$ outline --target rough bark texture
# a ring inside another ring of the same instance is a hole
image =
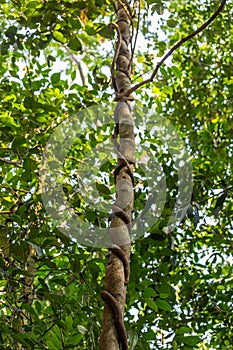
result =
[[[113,245],[111,248],[111,254],[106,267],[106,280],[105,289],[101,294],[104,304],[102,327],[102,331],[99,342],[99,350],[128,350],[127,336],[123,321],[124,309],[126,297],[126,289],[129,277],[130,240],[131,224],[131,216],[133,209],[134,198],[133,193],[133,175],[134,153],[135,144],[134,141],[134,125],[130,107],[131,96],[119,100],[118,95],[130,90],[131,60],[131,53],[129,47],[131,38],[130,27],[131,21],[129,7],[126,1],[116,2],[118,42],[116,50],[118,54],[116,58],[116,77],[113,77],[113,85],[116,91],[116,99],[117,103],[115,111],[115,122],[116,124],[113,139],[117,155],[117,160],[118,164],[115,172],[116,194],[116,201],[112,209],[114,215],[111,222],[110,233]]]

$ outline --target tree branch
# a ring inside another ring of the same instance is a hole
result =
[[[116,92],[117,90],[117,89],[115,81],[115,68],[116,62],[118,58],[120,52],[120,48],[122,44],[122,37],[121,32],[118,25],[114,22],[109,25],[117,30],[118,40],[117,45],[114,56],[111,66],[111,74],[113,87]]]
[[[210,199],[215,198],[213,197],[218,197],[223,194],[223,193],[228,191],[232,189],[233,189],[233,186],[229,186],[229,187],[224,188],[222,191],[217,194],[212,194],[214,195],[209,196],[202,200],[198,202],[198,204],[208,201]]]
[[[138,9],[137,24],[136,28],[136,32],[133,45],[132,44],[131,56],[130,65],[132,66],[132,60],[133,62],[134,54],[135,50],[138,36],[140,24],[141,10],[141,4],[139,0]],[[133,71],[133,67],[132,67],[132,71]]]
[[[86,82],[86,80],[83,72],[82,67],[80,63],[75,56],[67,46],[63,45],[65,49],[68,53],[71,59],[77,66],[81,79],[83,85],[87,85]]]
[[[20,189],[11,187],[9,186],[1,185],[0,188],[3,189],[3,188],[11,191],[15,193],[20,192],[26,193],[26,194],[30,192],[29,190]]]
[[[222,10],[225,4],[226,4],[226,0],[222,0],[221,4],[211,17],[200,27],[192,33],[183,38],[176,44],[165,54],[161,60],[156,66],[150,78],[147,79],[137,84],[127,91],[121,94],[117,94],[117,100],[130,95],[139,88],[144,85],[153,81],[158,72],[160,68],[167,59],[168,57],[172,55],[174,51],[187,41],[189,40],[198,34],[202,31],[215,20],[215,19]]]
[[[13,214],[18,208],[19,207],[22,205],[23,205],[22,199],[22,195],[20,195],[15,202],[11,207],[9,210],[1,211],[0,210],[0,215]]]
[[[22,162],[20,158],[18,161],[13,161],[0,157],[0,161],[8,164],[14,165],[20,167],[22,166],[20,165]]]

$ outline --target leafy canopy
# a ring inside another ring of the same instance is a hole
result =
[[[0,347],[6,349],[16,348],[16,343],[28,349],[93,349],[97,347],[102,313],[100,295],[103,285],[106,257],[106,250],[83,247],[60,232],[45,212],[41,199],[41,186],[38,175],[46,142],[55,128],[69,116],[94,104],[107,103],[114,98],[110,78],[110,69],[116,36],[108,25],[114,20],[114,10],[112,1],[6,1],[1,2],[0,89],[0,131],[1,135],[0,160],[1,175],[0,248],[1,295]],[[167,64],[162,67],[156,80],[151,84],[134,92],[136,106],[156,109],[157,114],[170,120],[183,139],[192,160],[194,183],[193,198],[176,230],[167,235],[163,231],[172,209],[177,193],[177,180],[174,164],[157,140],[139,132],[140,143],[149,143],[166,175],[167,187],[167,201],[161,217],[146,235],[134,243],[131,261],[131,277],[128,289],[126,318],[131,349],[230,349],[232,336],[232,221],[233,217],[232,184],[232,97],[233,93],[232,60],[232,7],[228,4],[210,27],[178,49]],[[139,83],[151,74],[158,59],[175,43],[198,27],[213,13],[216,2],[150,1],[141,1],[140,31],[135,51],[133,83]],[[88,151],[88,147],[94,147],[105,138],[111,137],[111,130],[98,128],[84,133],[82,141],[71,149],[64,168],[64,192],[69,203],[82,218],[96,225],[108,227],[107,218],[85,203],[77,190],[81,185],[77,173],[78,165]],[[114,169],[114,160],[108,160],[101,171],[97,188],[100,196],[111,201],[114,195],[113,178],[109,175]],[[135,217],[143,210],[148,194],[142,189],[148,185],[141,168],[135,169],[135,177],[138,182],[135,192]]]

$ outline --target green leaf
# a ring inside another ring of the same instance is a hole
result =
[[[111,195],[111,192],[107,186],[103,184],[100,183],[96,183],[96,187],[98,192],[109,195],[110,193]]]
[[[75,80],[76,76],[76,70],[74,70],[73,72],[72,70],[71,77],[72,81]]]
[[[113,28],[111,26],[107,25],[101,25],[101,27],[96,30],[98,34],[107,39],[109,39],[113,38],[114,32]]]
[[[53,37],[51,33],[49,34],[44,36],[39,39],[39,48],[42,50],[46,48],[52,39],[52,37]]]
[[[164,86],[163,90],[161,91],[167,94],[168,94],[171,98],[173,94],[173,90],[172,87],[168,86]]]
[[[36,105],[35,104],[34,98],[28,96],[24,98],[24,102],[23,103],[25,107],[25,108],[34,109],[32,108]]]
[[[48,55],[47,59],[48,65],[49,66],[50,66],[50,62],[55,62],[56,60],[56,58],[51,55]]]
[[[79,17],[78,17],[74,19],[71,19],[69,22],[69,23],[73,29],[81,29],[82,27],[82,22],[81,22]]]
[[[28,349],[29,350],[34,348],[34,347],[31,343],[27,338],[28,338],[28,335],[24,334],[13,334],[12,336],[14,339],[16,341],[22,345],[26,347],[26,349]]]
[[[98,266],[95,262],[91,261],[89,264],[89,268],[92,274],[92,277],[97,278],[100,272],[100,269],[99,264]]]
[[[61,343],[59,343],[59,347],[58,348],[56,344],[54,344],[53,340],[48,340],[47,339],[46,344],[48,347],[48,349],[52,350],[56,350],[60,349]]]
[[[40,80],[36,80],[34,81],[33,81],[31,85],[34,91],[36,91],[40,90],[40,89],[42,85]]]
[[[136,346],[138,342],[138,332],[135,330],[131,330],[129,333],[128,337],[129,341],[130,348],[131,350],[135,349]]]
[[[176,330],[176,334],[181,335],[185,334],[186,333],[190,333],[191,329],[188,327],[183,326],[181,327]]]
[[[164,7],[161,2],[162,1],[152,1],[157,3],[159,3],[153,6],[153,10],[154,10],[156,11],[158,15],[163,15],[164,11]]]
[[[221,195],[219,197],[217,200],[214,210],[214,216],[217,217],[218,217],[221,210],[223,206],[225,200],[227,196],[227,191],[223,191],[225,192]]]
[[[38,314],[40,314],[42,309],[42,306],[41,301],[40,303],[37,299],[34,304],[35,304],[35,307]]]
[[[10,246],[11,254],[12,254],[19,259],[25,263],[28,257],[29,249],[27,242],[21,241],[22,242],[18,241],[20,242],[15,243]],[[23,273],[21,274],[28,275],[27,270],[24,270],[20,272]],[[19,274],[19,269],[17,271]],[[30,272],[29,275],[30,277]]]
[[[10,26],[5,33],[5,34],[7,37],[11,37],[15,35],[17,32],[17,27],[13,26]]]
[[[2,256],[0,256],[0,268],[1,272],[5,272],[5,262]],[[9,249],[7,249],[3,246],[2,239],[2,237],[0,243],[0,248],[4,250],[7,255],[9,253]]]
[[[76,37],[73,37],[69,40],[68,45],[68,47],[74,51],[81,51],[82,49],[82,44],[80,40],[75,36]]]
[[[87,34],[87,35],[92,36],[96,35],[96,31],[92,25],[88,24],[85,26],[85,30]]]
[[[179,79],[181,79],[182,75],[182,74],[178,67],[174,66],[171,67],[173,73],[174,73],[175,76]]]
[[[3,125],[15,128],[15,127],[18,128],[19,126],[11,116],[0,116],[0,121]]]
[[[139,63],[143,63],[145,61],[145,57],[144,56],[141,56],[137,57],[137,62]]]
[[[24,169],[31,172],[37,169],[38,166],[36,161],[35,160],[30,158],[26,158],[24,161],[23,166]]]
[[[160,293],[159,296],[161,299],[165,299],[169,297],[171,295],[167,293]]]
[[[36,1],[31,1],[27,3],[27,8],[36,8],[39,4],[40,6],[40,2]]]
[[[157,312],[158,311],[158,307],[157,303],[153,300],[151,299],[147,299],[146,302],[147,305],[153,310]]]
[[[160,299],[158,299],[155,301],[158,308],[165,311],[171,311],[172,309],[170,305],[167,301]]]
[[[144,333],[143,334],[144,338],[147,340],[153,340],[153,342],[156,337],[156,333],[152,330],[150,330]]]
[[[26,310],[30,315],[31,313],[31,315],[34,319],[38,319],[38,316],[32,306],[28,304],[23,304],[22,303],[21,308]]]
[[[6,42],[7,41],[2,41],[2,43],[0,47],[1,47],[1,55],[7,55],[9,51],[10,43]]]
[[[77,345],[77,343],[78,345],[84,336],[83,334],[78,333],[76,334],[68,337],[68,338],[66,342],[67,347],[68,346],[72,346],[72,344],[75,348]]]
[[[167,25],[171,28],[173,28],[177,26],[177,21],[173,19],[169,19],[167,22]]]
[[[66,43],[67,40],[66,39],[61,32],[57,31],[54,31],[53,34],[54,39],[59,42],[64,43]]]
[[[53,75],[52,73],[51,80],[53,84],[56,84],[60,82],[60,77],[61,73],[54,73]]]
[[[148,299],[155,296],[155,294],[156,294],[154,289],[150,287],[149,287],[145,289],[143,293],[143,297],[146,299]]]
[[[181,336],[177,337],[177,342],[179,339],[179,341],[184,343],[185,345],[192,346],[196,346],[201,341],[199,337],[197,336]]]

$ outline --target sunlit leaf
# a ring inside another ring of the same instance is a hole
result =
[[[54,39],[58,41],[58,42],[65,43],[66,43],[66,39],[60,31],[54,31],[53,34]]]

